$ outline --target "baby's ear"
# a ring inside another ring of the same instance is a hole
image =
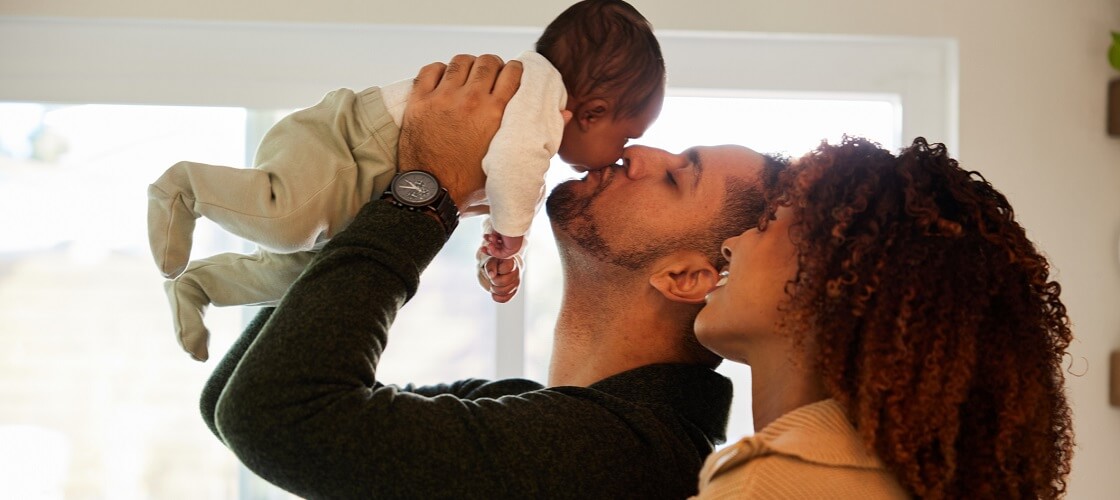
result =
[[[694,304],[703,303],[707,294],[714,289],[719,278],[717,269],[710,263],[706,257],[695,251],[679,251],[664,259],[655,269],[649,280],[650,285],[671,301]]]
[[[608,100],[600,98],[594,98],[579,104],[574,114],[574,119],[576,119],[581,130],[586,131],[599,122],[610,116],[611,108]]]

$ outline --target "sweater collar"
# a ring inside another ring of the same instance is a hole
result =
[[[871,469],[883,469],[884,465],[880,459],[866,449],[861,438],[849,420],[842,406],[835,399],[827,399],[795,409],[781,416],[753,436],[742,441],[753,441],[750,447],[756,455],[769,452],[792,456],[807,461],[825,465]]]
[[[711,369],[698,365],[676,364],[658,364],[641,367],[617,374],[595,383],[588,387],[628,400],[642,403],[668,406],[703,432],[714,445],[726,441],[726,432],[732,396],[732,383],[729,379]]]

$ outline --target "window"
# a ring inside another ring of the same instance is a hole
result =
[[[181,158],[221,165],[245,165],[259,137],[254,124],[269,123],[281,113],[205,107],[117,105],[49,105],[30,103],[0,103],[0,250],[0,339],[6,343],[0,374],[8,383],[0,387],[0,449],[25,451],[37,461],[13,460],[2,472],[5,486],[34,497],[42,488],[72,496],[202,498],[231,495],[238,483],[238,463],[203,426],[195,402],[210,370],[239,333],[246,317],[239,308],[209,308],[206,324],[210,327],[212,361],[204,365],[190,360],[174,341],[167,302],[146,244],[146,185]],[[464,284],[475,285],[473,255],[481,231],[479,219],[469,219],[430,266],[421,293],[398,318],[390,352],[380,371],[385,380],[436,382],[457,378],[494,376],[494,305],[485,293],[463,293]],[[251,250],[248,244],[200,218],[191,258],[201,258],[221,252]]]
[[[204,428],[194,403],[212,366],[190,361],[174,342],[167,303],[146,246],[146,183],[173,158],[185,154],[207,162],[239,164],[245,156],[245,110],[226,108],[13,104],[0,104],[0,340],[6,346],[0,353],[0,451],[5,463],[0,472],[0,496],[15,498],[231,498],[237,482],[237,460]],[[197,256],[238,249],[241,244],[210,224],[200,224],[195,239]],[[237,309],[212,309],[207,321],[215,332],[236,332],[242,320]],[[222,353],[234,337],[218,333],[211,346]]]
[[[0,336],[9,347],[0,354],[0,450],[0,484],[36,489],[30,495],[126,498],[225,498],[266,495],[202,424],[194,402],[214,363],[194,363],[174,343],[159,278],[146,248],[144,188],[169,165],[181,159],[247,166],[261,134],[286,110],[310,105],[333,87],[361,88],[412,76],[422,64],[459,52],[515,54],[536,36],[537,30],[458,30],[449,28],[84,21],[0,18],[0,138]],[[669,68],[670,95],[660,119],[640,142],[676,151],[695,144],[741,143],[760,151],[799,154],[844,131],[869,136],[894,149],[920,133],[955,147],[955,47],[943,40],[707,34],[660,32]],[[526,377],[544,381],[558,299],[559,271],[548,225],[540,219],[534,228],[523,292],[510,304],[496,307],[476,285],[473,264],[480,219],[467,219],[425,275],[419,295],[400,314],[381,371],[384,381],[428,383],[466,377]],[[750,433],[749,368],[726,362],[721,370],[735,380],[737,391],[729,437]],[[206,318],[213,331],[212,357],[223,354],[245,318],[237,308],[212,308]],[[202,220],[195,236],[195,258],[224,251],[247,251],[245,244]],[[550,172],[552,184],[575,174],[559,165]],[[365,50],[391,43],[397,53]],[[444,332],[447,321],[456,324],[453,336]]]

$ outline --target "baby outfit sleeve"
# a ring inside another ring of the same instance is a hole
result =
[[[551,157],[557,153],[563,134],[564,124],[562,112],[566,104],[567,92],[559,72],[542,56],[534,52],[525,52],[517,59],[522,62],[524,70],[519,89],[507,105],[501,126],[494,138],[482,165],[487,176],[486,191],[490,206],[490,224],[496,232],[508,236],[522,236],[526,234],[544,196],[545,177]]]

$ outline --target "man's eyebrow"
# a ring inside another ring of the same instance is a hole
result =
[[[700,181],[703,170],[703,166],[699,150],[695,148],[691,148],[686,151],[686,156],[695,167],[694,180],[692,188],[695,191]]]

